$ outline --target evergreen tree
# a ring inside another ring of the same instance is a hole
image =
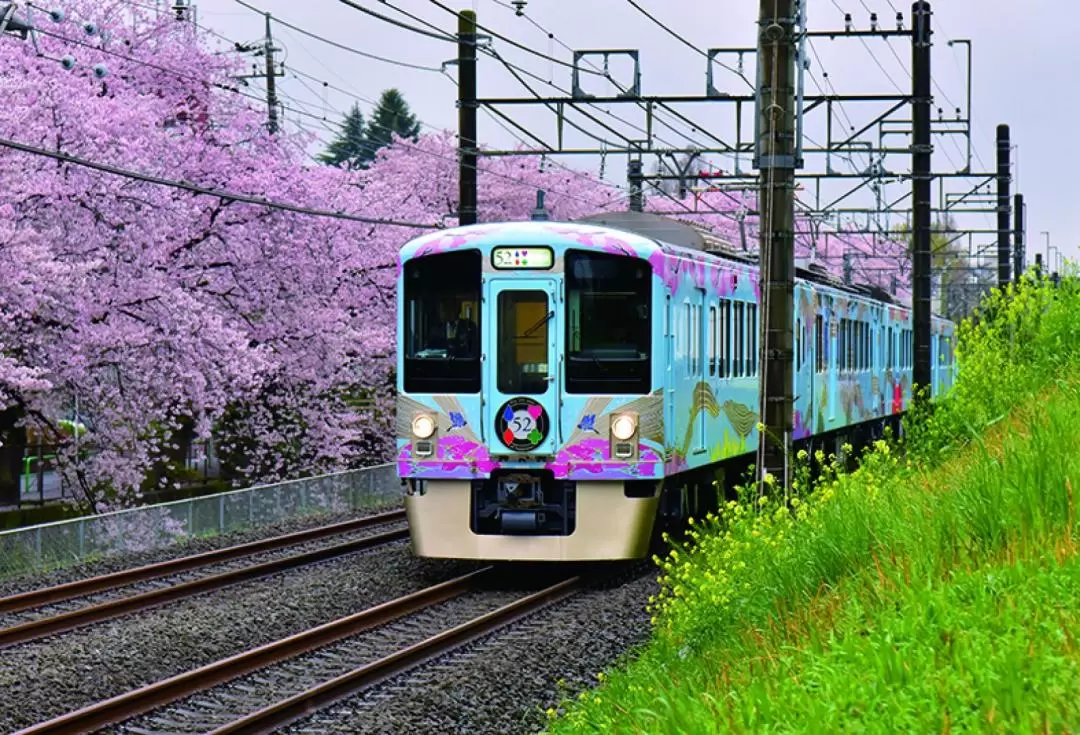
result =
[[[378,150],[390,144],[392,135],[396,134],[403,138],[415,141],[419,136],[420,125],[403,96],[396,88],[384,90],[365,132],[367,145],[361,160],[364,167],[374,159]]]
[[[324,153],[318,156],[319,161],[326,164],[352,169],[358,167],[364,166],[371,157],[367,155],[367,144],[365,126],[362,113],[357,103],[346,115],[341,130],[336,139],[331,142]]]

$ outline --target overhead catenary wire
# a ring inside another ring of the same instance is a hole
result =
[[[655,16],[633,0],[626,0],[629,4],[663,30],[705,58],[711,63],[714,63],[735,74],[752,89],[756,87],[749,81],[743,73],[722,62],[710,57],[708,53],[699,48],[681,35],[666,25]]]
[[[455,36],[442,32],[437,33],[415,27],[372,10],[361,5],[353,0],[338,0],[343,4],[365,14],[409,31],[438,40],[452,43],[456,45],[458,42]]]
[[[545,60],[569,68],[574,68],[573,64],[536,50],[526,45],[500,34],[477,22],[475,25],[477,29],[485,32],[491,36]],[[438,0],[428,0],[433,4],[456,17],[459,13]],[[586,69],[580,69],[582,72],[604,77],[604,73]],[[412,15],[397,8],[385,0],[380,1],[406,15]]]

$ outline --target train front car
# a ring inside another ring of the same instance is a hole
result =
[[[418,238],[402,248],[398,290],[399,329],[397,429],[397,460],[415,555],[426,557],[519,561],[611,560],[643,557],[647,553],[664,474],[662,411],[663,360],[653,359],[663,343],[663,288],[649,260],[661,258],[657,244],[636,235],[584,224],[526,222],[463,227]]]

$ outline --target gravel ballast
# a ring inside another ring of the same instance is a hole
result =
[[[403,541],[181,601],[157,609],[116,619],[40,641],[12,647],[0,652],[0,690],[6,694],[0,701],[0,732],[10,732],[127,691],[362,610],[476,568],[475,564],[419,560],[412,555]]]
[[[280,549],[258,553],[150,580],[129,584],[119,588],[82,596],[18,612],[0,614],[0,628],[13,626],[27,622],[58,615],[115,600],[133,597],[153,591],[176,586],[230,572],[256,567],[260,565],[344,545],[393,531],[404,531],[408,526],[402,521],[362,529],[302,543]]]
[[[483,592],[465,594],[372,630],[230,682],[199,695],[181,700],[156,712],[103,731],[112,735],[132,735],[150,732],[207,732],[341,675],[510,603],[521,597],[521,593],[501,592]]]
[[[654,571],[613,588],[587,591],[469,646],[309,717],[284,731],[292,735],[329,733],[434,735],[537,732],[545,729],[545,709],[557,706],[561,699],[596,685],[596,674],[616,662],[628,649],[647,640],[651,629],[646,607],[647,598],[658,590]]]
[[[401,503],[387,504],[373,508],[337,513],[322,513],[299,517],[271,524],[235,530],[217,536],[188,539],[176,544],[161,548],[127,552],[46,572],[34,571],[0,580],[0,597],[6,596],[155,563],[300,531],[401,509]]]

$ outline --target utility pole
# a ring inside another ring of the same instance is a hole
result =
[[[754,166],[760,170],[759,195],[761,214],[760,272],[763,298],[761,336],[762,389],[760,407],[765,431],[760,432],[757,465],[763,493],[765,473],[771,474],[785,490],[790,486],[789,458],[793,425],[793,401],[794,223],[794,206],[797,136],[795,48],[796,0],[761,0],[759,7],[757,125]]]
[[[253,65],[253,74],[243,75],[237,79],[265,79],[267,92],[268,118],[268,129],[271,134],[275,134],[279,131],[278,108],[278,102],[276,92],[276,77],[284,77],[284,72],[275,70],[274,54],[282,49],[273,46],[272,30],[271,25],[272,17],[270,13],[265,13],[265,37],[261,43],[236,43],[235,47],[238,52],[245,53],[250,53],[254,56],[265,56],[265,68],[263,72],[256,72],[257,66]]]
[[[1026,259],[1025,246],[1025,212],[1023,194],[1017,193],[1014,197],[1014,224],[1013,228],[1014,236],[1014,279],[1018,283],[1023,273]]]
[[[476,46],[477,42],[476,25],[476,12],[464,10],[458,14],[458,58],[459,96],[458,100],[459,120],[459,224],[463,226],[477,223],[477,157]]]
[[[912,36],[913,120],[912,171],[913,201],[913,333],[914,348],[913,396],[918,396],[917,389],[928,389],[931,384],[931,203],[932,178],[931,109],[932,103],[931,80],[931,5],[925,0],[916,0],[912,7],[912,19],[914,32]]]
[[[1004,289],[1010,280],[1010,144],[1009,125],[1002,124],[997,127],[997,186],[998,272],[998,287]]]
[[[271,15],[268,11],[265,15],[265,31],[266,35],[264,48],[266,67],[265,71],[267,88],[268,118],[270,134],[277,134],[278,128],[276,86],[276,75],[274,67],[274,54],[276,50],[273,45],[271,22]]]
[[[641,159],[635,158],[628,161],[628,181],[630,190],[629,199],[629,210],[635,212],[642,212],[644,203],[643,196],[643,163]]]

